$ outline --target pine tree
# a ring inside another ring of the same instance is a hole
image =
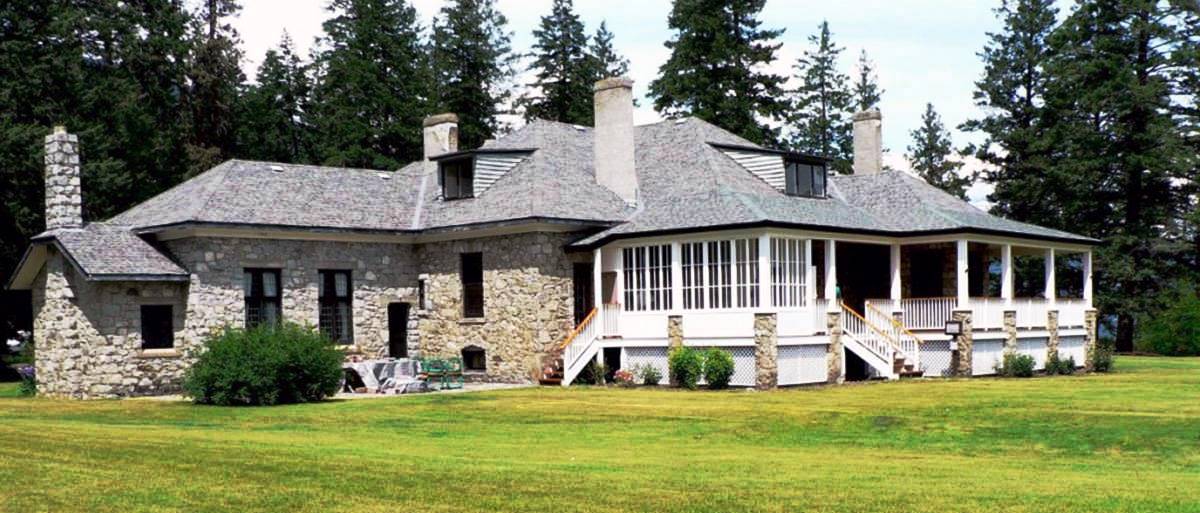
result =
[[[922,125],[910,132],[913,142],[908,148],[905,156],[914,171],[927,182],[959,198],[966,199],[966,191],[973,179],[959,175],[963,162],[949,159],[954,152],[949,132],[944,126],[932,103],[928,103],[921,119]]]
[[[240,66],[242,55],[239,36],[228,20],[237,15],[241,8],[236,0],[204,0],[195,14],[192,25],[192,46],[188,70],[191,92],[189,97],[191,120],[191,134],[188,149],[192,166],[189,174],[196,174],[217,164],[233,153],[236,138],[234,118],[239,91],[245,79]]]
[[[755,143],[773,144],[778,137],[778,131],[767,124],[783,116],[784,104],[781,100],[784,77],[761,70],[772,63],[781,44],[773,42],[784,30],[762,29],[758,17],[766,0],[675,0],[668,22],[675,35],[664,44],[672,51],[668,61],[660,67],[659,77],[650,83],[650,92],[656,110],[669,116],[691,115],[720,126]]]
[[[517,106],[523,109],[525,120],[543,119],[590,126],[593,122],[592,90],[595,80],[595,70],[588,49],[584,26],[575,12],[571,0],[554,0],[551,14],[542,17],[538,28],[534,30],[533,61],[528,69],[535,74],[535,81],[529,85],[534,91],[518,99]]]
[[[852,121],[853,97],[847,86],[849,78],[838,71],[838,58],[843,49],[835,45],[827,22],[821,22],[818,33],[809,37],[811,48],[805,51],[795,64],[796,78],[801,84],[793,93],[794,105],[788,123],[794,130],[790,138],[791,146],[799,151],[833,158],[832,168],[841,173],[850,173],[853,158]]]
[[[883,91],[877,84],[878,79],[874,65],[869,59],[865,50],[862,50],[859,57],[858,66],[858,75],[853,90],[854,99],[858,112],[878,107]]]
[[[603,20],[597,30],[592,37],[589,49],[589,54],[593,59],[596,70],[594,76],[597,81],[605,78],[627,76],[630,62],[624,57],[617,53],[613,45],[614,34],[609,30]]]
[[[437,110],[457,113],[459,120],[459,144],[466,148],[476,147],[495,135],[500,128],[497,118],[501,104],[507,101],[509,94],[508,83],[513,74],[512,64],[514,59],[510,44],[511,34],[506,30],[507,20],[495,7],[495,0],[455,0],[441,9],[439,18],[434,21],[431,47],[433,76],[435,84]]]
[[[310,99],[312,85],[308,68],[295,53],[291,37],[285,31],[277,49],[268,49],[257,73],[255,84],[248,86],[243,94],[238,114],[237,133],[238,155],[243,158],[294,163],[311,163],[313,159],[312,148],[312,130],[309,119],[311,106]]]

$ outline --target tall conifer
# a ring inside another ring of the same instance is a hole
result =
[[[511,35],[507,30],[507,18],[496,9],[494,0],[454,0],[442,8],[433,25],[431,52],[436,110],[452,112],[458,114],[460,146],[472,149],[493,136],[501,129],[497,116],[503,103],[507,101],[514,57],[510,46]]]

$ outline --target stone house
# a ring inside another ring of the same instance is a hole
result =
[[[218,329],[284,320],[314,325],[350,352],[368,357],[462,356],[472,379],[519,383],[544,378],[546,359],[558,359],[561,383],[570,383],[589,362],[600,358],[612,368],[648,365],[664,369],[669,346],[726,347],[735,357],[734,385],[768,387],[880,377],[988,374],[1004,352],[1028,352],[1042,363],[1054,351],[1086,365],[1095,339],[1095,312],[1091,307],[1091,239],[992,216],[903,172],[882,170],[879,112],[855,115],[855,173],[830,176],[825,158],[760,147],[699,119],[685,118],[634,127],[631,81],[610,78],[595,84],[595,128],[537,120],[479,148],[459,149],[454,114],[431,115],[424,123],[424,159],[397,170],[349,169],[234,160],[222,164],[110,219],[83,222],[78,139],[60,128],[46,138],[46,231],[34,237],[8,287],[32,290],[40,390],[49,395],[88,398],[175,393],[195,350]],[[963,333],[953,339],[943,332],[947,320],[961,320]]]

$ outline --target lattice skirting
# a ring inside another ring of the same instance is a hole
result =
[[[1083,367],[1086,359],[1085,340],[1084,336],[1071,336],[1069,337],[1060,337],[1059,344],[1059,351],[1060,359],[1073,358],[1076,366]]]
[[[734,361],[734,373],[730,381],[730,386],[747,387],[753,387],[756,383],[756,371],[755,348],[752,346],[742,346],[726,347],[722,346],[721,349],[731,353]],[[698,346],[687,346],[699,351],[706,351],[710,347]],[[705,385],[705,381],[701,379],[700,383]]]
[[[829,346],[815,344],[811,345],[782,346],[778,347],[778,385],[794,385],[812,383],[822,383],[827,381],[828,375],[827,352]]]
[[[1018,339],[1017,352],[1021,354],[1025,354],[1033,357],[1035,361],[1035,370],[1044,370],[1047,354],[1047,349],[1048,339],[1044,337],[1034,338]]]
[[[944,340],[942,341],[927,341],[921,345],[920,352],[920,358],[922,367],[925,372],[924,376],[933,377],[947,377],[951,375],[951,360],[950,341]]]
[[[641,365],[649,365],[659,370],[662,377],[660,384],[666,385],[669,380],[668,355],[668,348],[664,346],[662,347],[629,347],[625,349],[625,368],[632,371],[637,367]]]
[[[1002,361],[1003,358],[1004,340],[977,340],[973,342],[972,367],[972,373],[976,376],[995,374],[995,369]]]

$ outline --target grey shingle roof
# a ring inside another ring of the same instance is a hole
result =
[[[133,277],[155,277],[163,279],[187,279],[189,273],[167,257],[152,245],[133,233],[129,227],[102,223],[92,223],[78,229],[57,229],[45,232],[33,238],[35,242],[55,242],[71,261],[90,279],[127,279]]]

